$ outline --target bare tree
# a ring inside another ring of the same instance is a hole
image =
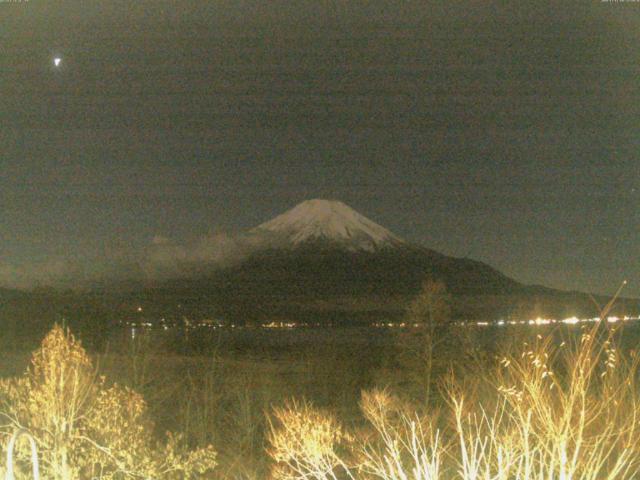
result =
[[[420,291],[410,304],[407,310],[407,321],[413,324],[417,324],[430,330],[444,325],[450,321],[450,299],[444,282],[426,279],[423,283]]]
[[[450,298],[444,283],[429,278],[424,281],[418,294],[407,307],[405,321],[409,329],[399,337],[402,350],[399,358],[401,366],[405,374],[418,398],[423,399],[428,403],[431,399],[433,378],[434,362],[438,357],[442,357],[444,343],[449,335],[449,328],[451,324],[450,307]]]

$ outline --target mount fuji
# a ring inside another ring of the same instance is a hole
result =
[[[589,296],[578,292],[566,292],[539,286],[522,284],[484,263],[466,258],[455,258],[406,241],[337,200],[312,199],[302,202],[284,213],[249,230],[246,235],[252,246],[250,253],[233,265],[207,273],[166,283],[162,291],[167,295],[199,297],[208,303],[217,305],[223,317],[260,321],[276,318],[342,318],[370,320],[400,317],[427,277],[442,281],[453,296],[453,315],[459,318],[499,318],[511,315],[517,310],[524,315],[573,315],[594,310]]]
[[[361,291],[380,294],[407,293],[415,289],[425,277],[434,277],[443,280],[452,292],[501,292],[517,290],[523,286],[485,264],[468,259],[453,258],[422,246],[409,243],[340,201],[319,199],[303,201],[284,213],[250,230],[249,234],[261,239],[252,255],[229,272],[242,272],[243,279],[259,278],[275,288],[280,283],[282,292],[296,290],[300,292],[311,286],[317,292],[351,294]]]
[[[95,332],[95,318],[104,318],[104,326],[110,322],[139,320],[141,315],[149,320],[220,319],[224,322],[257,324],[278,321],[335,324],[386,322],[403,319],[407,306],[420,290],[426,278],[442,281],[451,295],[452,318],[463,320],[487,320],[547,317],[593,316],[595,312],[591,297],[585,293],[564,291],[518,282],[484,263],[466,258],[455,258],[404,240],[387,229],[362,215],[340,201],[314,199],[308,200],[228,241],[233,244],[232,255],[227,255],[223,263],[208,260],[226,252],[207,252],[209,256],[173,249],[180,254],[169,258],[180,268],[169,270],[166,275],[138,279],[106,281],[81,292],[54,291],[22,292],[0,289],[0,325],[17,325],[31,333],[47,324],[46,319],[57,321],[63,316]],[[640,303],[634,299],[619,299],[616,305],[619,314],[638,314]],[[144,304],[144,314],[132,313],[132,305]],[[601,305],[609,298],[595,297]],[[82,312],[92,312],[85,322]]]

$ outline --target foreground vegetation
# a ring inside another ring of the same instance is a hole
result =
[[[154,437],[153,425],[142,396],[129,388],[107,383],[105,377],[97,374],[88,355],[71,333],[56,325],[43,341],[41,348],[34,352],[29,368],[23,376],[0,380],[0,405],[2,445],[5,450],[13,433],[26,428],[36,442],[43,478],[66,480],[82,478],[198,478],[215,468],[215,451],[209,446],[189,451],[183,447],[180,436],[168,435],[166,442],[160,442]],[[16,453],[20,464],[30,461],[30,449],[22,443]]]
[[[451,377],[441,392],[441,400],[428,408],[420,408],[385,390],[364,391],[360,404],[366,424],[356,429],[345,428],[332,414],[304,402],[292,402],[273,410],[269,454],[275,463],[271,470],[275,479],[335,479],[340,478],[501,480],[514,479],[635,479],[640,467],[640,448],[636,441],[640,408],[637,384],[637,361],[635,356],[621,355],[612,340],[612,334],[596,327],[582,334],[576,344],[554,344],[552,337],[540,338],[533,344],[525,344],[520,354],[505,354],[495,370],[461,383]]]
[[[441,285],[428,284],[407,312],[423,326],[393,334],[393,349],[379,359],[369,346],[318,350],[273,361],[230,358],[214,354],[204,359],[170,355],[139,338],[128,352],[111,352],[91,358],[70,332],[56,325],[33,354],[23,375],[12,374],[0,382],[0,444],[5,455],[9,438],[16,429],[26,428],[37,441],[43,479],[216,478],[439,480],[561,480],[632,479],[640,470],[640,448],[635,441],[639,421],[638,358],[635,349],[621,346],[622,332],[602,322],[566,331],[509,330],[503,337],[480,338],[480,329],[453,329],[447,322],[447,294]],[[18,444],[17,460],[26,472],[30,454],[26,442]]]

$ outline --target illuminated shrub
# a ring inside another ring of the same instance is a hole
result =
[[[325,479],[335,479],[340,473],[345,474],[349,473],[347,466],[341,459],[340,450],[345,448],[348,438],[343,429],[334,416],[329,413],[316,408],[306,402],[300,403],[294,401],[281,408],[274,408],[269,439],[270,443],[269,454],[275,462],[272,472],[272,478],[279,480],[308,479],[320,480]]]
[[[160,443],[154,439],[152,422],[148,415],[146,403],[140,395],[131,389],[117,385],[108,385],[104,377],[98,376],[87,353],[71,333],[56,325],[43,341],[40,349],[33,353],[30,367],[23,377],[0,380],[0,415],[4,419],[0,431],[3,435],[1,444],[5,449],[10,436],[16,428],[26,428],[36,438],[43,477],[58,480],[124,478],[198,478],[214,468],[216,455],[211,447],[192,451],[186,450],[179,437],[169,435],[166,442]],[[26,444],[17,449],[17,460],[28,461]]]

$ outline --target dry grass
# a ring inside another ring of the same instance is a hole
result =
[[[554,343],[551,337],[540,338],[532,345],[525,345],[519,356],[504,356],[494,378],[484,380],[494,388],[492,398],[468,403],[463,393],[453,393],[451,398],[460,448],[460,476],[466,479],[494,478],[499,479],[621,479],[634,478],[640,464],[640,452],[634,443],[640,406],[636,381],[638,366],[636,358],[621,354],[615,346],[613,332],[599,325],[582,334],[576,344]]]
[[[297,479],[336,479],[336,468],[342,471],[342,476],[396,480],[426,480],[449,479],[474,480],[572,480],[631,479],[637,476],[640,466],[640,448],[636,443],[640,406],[637,383],[638,359],[632,353],[624,354],[615,346],[616,333],[603,322],[585,331],[573,342],[555,340],[556,336],[538,337],[535,342],[524,344],[519,352],[505,353],[494,368],[485,368],[483,376],[464,383],[450,379],[442,392],[443,410],[439,413],[421,411],[401,402],[386,391],[375,391],[363,394],[361,407],[368,424],[367,428],[345,434],[332,417],[304,404],[293,404],[274,411],[278,422],[272,429],[270,454],[274,462],[274,472],[278,478]],[[350,446],[339,454],[339,439],[351,438]]]

